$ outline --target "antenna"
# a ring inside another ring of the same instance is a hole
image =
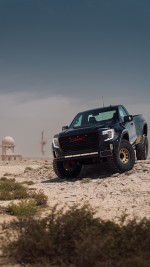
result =
[[[44,138],[44,133],[42,130],[41,137],[41,152],[43,156],[45,153],[45,152],[44,148],[47,142],[46,141]]]
[[[104,108],[104,100],[102,95],[102,102]]]

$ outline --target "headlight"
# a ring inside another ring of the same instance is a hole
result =
[[[54,137],[53,140],[53,144],[55,148],[59,148],[59,142],[57,137]]]
[[[113,129],[107,129],[109,130],[102,131],[102,135],[104,135],[104,141],[107,141],[113,139],[115,134],[115,130]]]

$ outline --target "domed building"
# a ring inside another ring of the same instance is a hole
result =
[[[15,146],[15,142],[13,138],[9,136],[7,136],[3,138],[2,142],[2,146],[5,147],[10,148],[14,148]]]
[[[2,140],[2,146],[1,144],[2,149],[2,153],[1,158],[3,160],[11,160],[22,159],[22,156],[20,155],[16,155],[14,154],[15,142],[13,138],[14,137],[9,136],[5,136]]]

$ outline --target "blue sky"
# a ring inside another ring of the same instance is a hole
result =
[[[0,0],[0,111],[1,127],[0,140],[6,135],[12,135],[16,141],[17,152],[32,156],[40,156],[40,147],[39,143],[41,130],[44,130],[48,144],[47,149],[47,155],[50,156],[50,144],[52,136],[55,132],[60,130],[61,125],[69,123],[78,111],[102,105],[102,95],[106,104],[125,104],[131,113],[143,113],[149,121],[150,114],[149,106],[150,92],[150,8],[150,1],[145,0],[49,0]]]

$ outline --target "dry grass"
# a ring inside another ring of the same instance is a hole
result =
[[[9,200],[20,199],[24,199],[28,197],[28,189],[21,184],[15,181],[15,179],[7,179],[6,177],[2,177],[0,181],[0,200]]]
[[[37,218],[33,216],[29,216],[25,218],[21,218],[14,222],[13,226],[11,225],[17,234],[16,240],[7,241],[7,243],[3,249],[3,253],[19,263],[25,264],[30,264],[36,266],[56,266],[62,267],[66,266],[73,267],[130,267],[150,267],[150,220],[144,219],[138,223],[135,219],[124,224],[124,219],[121,218],[121,223],[119,225],[111,221],[105,221],[94,217],[94,211],[87,205],[81,208],[74,206],[65,213],[61,210],[57,211],[56,206],[46,218]]]
[[[29,196],[32,197],[35,201],[37,206],[46,206],[47,204],[48,198],[44,193],[42,190],[37,191],[39,192],[34,192]]]
[[[31,216],[35,215],[36,212],[37,214],[37,205],[35,200],[29,199],[31,200],[22,200],[18,203],[16,204],[13,202],[10,203],[7,208],[7,212],[11,214],[12,215],[20,217]]]

